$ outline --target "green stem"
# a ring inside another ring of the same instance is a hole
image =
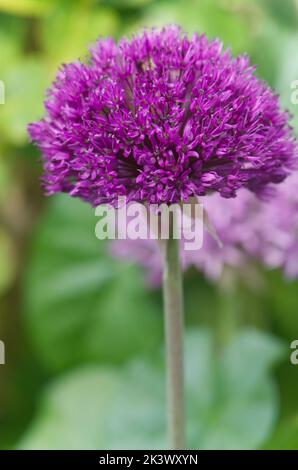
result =
[[[173,234],[173,227],[171,227],[171,232],[168,240],[162,240],[164,260],[164,273],[163,284],[165,319],[166,347],[167,385],[167,420],[169,447],[174,450],[185,449],[184,387],[183,345],[183,300],[182,277],[179,250],[179,240],[174,239]]]
[[[216,347],[218,351],[222,351],[231,341],[234,336],[238,326],[238,317],[237,292],[237,288],[236,281],[233,270],[226,268],[219,283],[219,287],[220,305],[218,310],[216,330],[217,331],[216,338]]]

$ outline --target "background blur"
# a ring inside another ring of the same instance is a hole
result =
[[[162,344],[163,332],[161,293],[146,286],[141,268],[113,259],[106,244],[95,239],[94,231],[96,220],[90,207],[68,197],[43,198],[39,185],[40,169],[38,152],[29,144],[26,129],[28,123],[42,117],[44,95],[60,64],[84,56],[88,46],[100,36],[119,37],[136,31],[145,26],[180,23],[187,32],[206,32],[209,37],[218,36],[236,53],[248,52],[258,67],[258,74],[278,90],[285,106],[291,109],[298,132],[298,106],[290,105],[291,82],[298,79],[298,2],[293,0],[49,0],[0,0],[0,78],[5,84],[5,104],[0,107],[0,340],[5,341],[6,365],[0,365],[0,448],[144,448],[165,447]],[[298,449],[298,367],[290,363],[290,342],[298,338],[298,282],[284,280],[281,272],[266,272],[260,266],[247,284],[234,272],[230,285],[210,283],[194,269],[186,274],[187,383],[189,409],[188,436],[190,448],[249,448]],[[221,347],[222,327],[233,319],[233,337]]]

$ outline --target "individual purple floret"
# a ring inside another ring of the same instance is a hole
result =
[[[178,27],[171,26],[160,30],[146,31],[129,41],[123,38],[118,45],[111,39],[98,41],[86,63],[78,62],[63,66],[50,90],[45,104],[47,113],[45,118],[29,126],[30,137],[42,151],[45,171],[44,184],[48,195],[62,191],[83,199],[95,206],[103,202],[116,203],[119,196],[126,196],[128,201],[154,203],[186,201],[191,196],[203,196],[215,191],[225,198],[235,197],[238,188],[245,187],[257,193],[261,193],[268,183],[279,183],[287,176],[295,158],[296,144],[288,122],[289,114],[280,110],[278,97],[264,83],[254,76],[254,69],[246,56],[233,58],[229,50],[224,51],[220,40],[209,41],[205,36],[194,35],[190,40]]]
[[[184,269],[194,266],[210,279],[215,280],[219,279],[225,266],[237,268],[242,268],[249,262],[256,261],[261,262],[268,268],[282,268],[287,278],[298,278],[298,174],[296,171],[280,185],[269,204],[245,189],[241,189],[236,199],[223,200],[217,193],[204,198],[204,206],[210,221],[222,243],[222,247],[205,229],[203,246],[199,251],[182,251]],[[159,248],[154,240],[115,240],[111,246],[113,254],[128,260],[137,262],[145,268],[149,283],[153,286],[160,286],[162,277],[162,262]]]

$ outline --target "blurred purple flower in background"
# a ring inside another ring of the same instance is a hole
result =
[[[296,172],[278,187],[270,203],[261,200],[252,193],[244,189],[239,190],[237,198],[224,201],[217,193],[204,198],[204,206],[210,221],[222,243],[221,247],[211,234],[205,229],[203,247],[198,251],[182,251],[182,258],[184,269],[194,266],[212,280],[220,279],[224,266],[243,267],[250,260],[261,261],[267,268],[282,268],[286,276],[291,278],[298,277],[298,173]],[[154,240],[116,240],[111,245],[112,253],[116,256],[139,263],[145,268],[150,285],[157,287],[162,283],[162,262],[159,248]]]
[[[86,63],[76,62],[63,67],[49,93],[45,104],[47,116],[39,122],[30,125],[29,130],[32,139],[42,151],[45,171],[44,184],[48,194],[63,191],[97,205],[104,202],[115,203],[119,196],[126,196],[129,201],[156,203],[171,203],[215,192],[226,198],[234,197],[238,189],[245,187],[259,194],[268,183],[280,183],[288,174],[296,154],[293,132],[288,124],[289,114],[280,110],[278,97],[264,83],[254,76],[254,69],[246,56],[232,58],[230,51],[224,51],[219,40],[208,41],[206,37],[195,35],[190,39],[181,33],[178,27],[171,26],[160,31],[152,30],[130,40],[122,39],[118,45],[111,39],[98,41]],[[242,196],[243,201],[231,208],[240,211],[246,197]]]

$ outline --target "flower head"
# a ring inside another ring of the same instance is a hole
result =
[[[257,209],[255,217],[253,217],[253,224],[254,242],[247,246],[247,252],[262,260],[265,265],[271,268],[283,268],[285,274],[287,278],[298,278],[298,177],[298,173],[294,172],[286,181],[279,186],[275,196],[271,204],[261,203],[257,202]]]
[[[118,44],[110,39],[98,41],[86,63],[80,61],[63,67],[49,92],[45,105],[47,113],[43,120],[30,125],[29,130],[32,140],[37,143],[43,154],[45,174],[44,181],[48,194],[63,191],[82,198],[95,205],[105,202],[114,203],[122,195],[130,201],[157,203],[172,203],[213,192],[225,197],[234,197],[239,188],[246,187],[255,192],[261,192],[267,184],[281,182],[287,175],[297,153],[295,141],[288,123],[289,115],[280,110],[278,97],[264,83],[254,76],[254,69],[246,56],[234,58],[228,50],[224,51],[219,40],[210,41],[204,36],[195,35],[190,39],[181,33],[180,28],[171,26],[159,31],[147,31],[129,41],[125,39]]]

